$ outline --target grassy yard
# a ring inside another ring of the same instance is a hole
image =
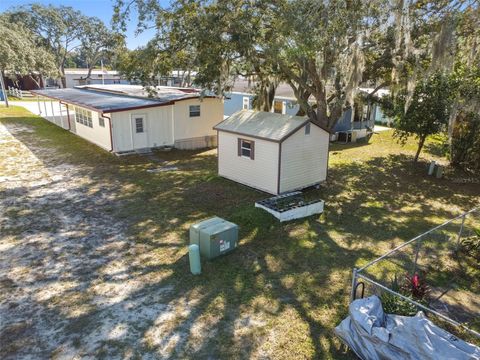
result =
[[[71,166],[79,180],[74,186],[85,196],[85,218],[102,216],[121,230],[120,234],[125,240],[118,257],[109,256],[97,240],[88,245],[88,237],[81,237],[91,258],[107,256],[80,278],[69,276],[70,287],[63,280],[61,270],[53,276],[46,270],[50,264],[22,263],[24,273],[32,266],[44,276],[36,281],[50,287],[62,284],[55,297],[35,299],[35,303],[63,326],[49,326],[51,345],[38,353],[52,355],[71,353],[111,358],[150,356],[203,358],[354,359],[331,331],[347,314],[352,268],[368,262],[395,246],[477,205],[480,200],[480,184],[456,181],[463,175],[448,170],[444,180],[426,176],[427,158],[446,163],[433,140],[429,145],[421,163],[414,167],[411,161],[416,148],[412,138],[403,148],[393,140],[391,130],[375,134],[369,144],[331,145],[328,180],[321,188],[308,195],[325,199],[325,211],[321,216],[281,224],[268,214],[254,207],[254,202],[268,195],[218,177],[216,173],[216,151],[189,152],[185,151],[158,152],[152,157],[116,157],[22,109],[0,107],[0,125],[17,129],[13,136],[27,147],[18,151],[30,151],[44,169]],[[240,246],[235,252],[211,262],[203,262],[201,277],[189,274],[187,246],[189,225],[214,215],[222,217],[240,225]],[[12,223],[0,237],[6,255],[13,245],[20,251],[25,237],[49,213],[40,231],[54,233],[61,231],[61,219],[56,219],[55,207],[47,201],[33,211],[28,202],[5,205],[5,213]],[[0,336],[13,342],[9,354],[12,358],[30,343],[15,343],[30,335],[35,324],[12,324],[3,329]],[[19,282],[6,272],[0,280],[1,291],[14,292],[33,285],[29,282]],[[129,288],[107,306],[98,301],[100,288],[104,294],[117,286]],[[108,334],[127,332],[121,336],[106,336],[93,346],[85,336],[99,329]],[[178,171],[151,173],[145,170],[157,168],[162,159],[178,167]],[[3,167],[0,160],[0,175],[12,178],[19,175],[11,164]],[[128,318],[119,315],[138,305],[143,305]],[[8,306],[12,299],[0,294],[1,306]],[[89,229],[80,219],[77,227],[88,233]],[[107,270],[119,262],[123,263],[112,273]],[[76,253],[65,248],[66,256],[76,257]],[[0,147],[0,158],[6,155],[7,147]],[[89,198],[101,199],[93,205],[87,203]],[[55,342],[56,331],[61,331],[63,337]],[[0,195],[7,191],[0,181]]]

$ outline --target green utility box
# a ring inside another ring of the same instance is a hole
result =
[[[207,259],[210,260],[234,250],[237,246],[238,240],[238,226],[232,223],[217,217],[215,217],[194,225],[190,229],[190,244],[198,244],[200,248],[200,254]]]
[[[200,238],[200,230],[201,230],[210,226],[217,223],[226,221],[218,217],[212,217],[212,218],[202,221],[191,226],[189,231],[190,241],[190,245],[192,244],[196,244],[200,246],[199,242]]]

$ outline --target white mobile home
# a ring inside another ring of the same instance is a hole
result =
[[[328,131],[311,122],[307,118],[273,113],[243,110],[234,114],[214,127],[218,134],[218,167],[219,175],[229,179],[272,194],[277,194],[305,188],[320,183],[326,179],[328,163],[329,135]]]
[[[60,126],[107,150],[117,153],[123,153],[143,149],[162,147],[174,147],[182,149],[192,149],[216,146],[216,140],[215,132],[211,127],[223,118],[223,101],[215,97],[201,97],[199,92],[193,89],[166,88],[162,87],[157,88],[157,96],[150,98],[146,97],[141,86],[127,85],[88,87],[69,89],[41,90],[32,91],[33,94],[59,101],[61,109],[60,116],[53,117],[55,123]],[[39,111],[43,108],[48,111],[49,106],[39,104]]]

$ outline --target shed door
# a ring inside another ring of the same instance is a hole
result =
[[[147,127],[146,116],[144,115],[132,115],[131,124],[132,128],[132,132],[133,148],[135,149],[139,149],[148,147]]]

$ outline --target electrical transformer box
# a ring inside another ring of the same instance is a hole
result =
[[[198,244],[200,248],[200,255],[210,260],[234,250],[237,246],[238,242],[238,226],[235,224],[217,217],[193,225],[190,231],[190,244]]]
[[[200,238],[200,230],[201,230],[219,222],[223,222],[226,221],[218,217],[212,217],[212,218],[202,221],[191,226],[189,230],[190,245],[195,244],[200,246],[199,242]]]

